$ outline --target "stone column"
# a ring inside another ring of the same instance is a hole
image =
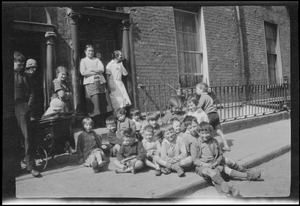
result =
[[[127,83],[127,87],[128,93],[131,99],[134,106],[136,106],[135,95],[135,88],[134,90],[135,85],[132,83],[134,83],[135,73],[132,68],[132,63],[134,63],[129,60],[131,60],[130,55],[129,28],[131,24],[129,19],[125,19],[122,21],[123,25],[123,31],[122,48],[122,52],[124,60],[123,62],[124,66],[127,70],[129,74],[126,83]]]
[[[129,57],[130,57],[129,53],[130,49],[129,42],[129,28],[130,24],[129,19],[128,21],[127,19],[122,21],[123,25],[123,33],[122,46],[122,50],[123,56],[127,61],[128,63],[129,61]]]
[[[72,41],[71,48],[71,74],[73,93],[73,102],[74,110],[75,114],[84,112],[82,110],[82,96],[80,86],[80,80],[81,82],[79,71],[79,60],[80,62],[79,56],[78,35],[79,37],[78,25],[78,21],[80,17],[80,14],[75,12],[71,9],[68,10],[68,15],[70,20],[71,28],[71,37]]]
[[[53,57],[54,43],[54,39],[56,36],[55,32],[49,31],[45,33],[46,43],[46,71],[44,71],[45,76],[46,88],[46,94],[45,105],[48,109],[51,98],[51,84],[53,80]]]

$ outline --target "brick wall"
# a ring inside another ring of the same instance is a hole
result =
[[[137,79],[137,83],[150,83],[153,78],[157,82],[160,78],[177,80],[178,71],[173,9],[172,7],[130,7],[130,14],[133,21],[133,41]],[[215,7],[203,7],[207,49],[210,86],[239,84],[244,82],[245,75],[242,67],[240,39],[236,7],[234,6],[219,6]],[[246,67],[249,67],[250,81],[266,81],[268,73],[267,72],[264,27],[263,22],[268,21],[277,24],[280,32],[280,41],[283,75],[289,75],[290,69],[290,44],[289,18],[287,10],[283,7],[242,6],[243,11],[242,22],[245,22],[245,34],[244,49],[249,49],[244,53],[248,55]],[[161,98],[158,94],[157,99]],[[141,103],[141,94],[139,97]]]
[[[241,58],[239,36],[238,29],[237,16],[236,11],[234,6],[219,6],[217,7],[203,7],[206,38],[207,49],[208,59],[208,66],[210,82],[210,86],[221,85],[227,85],[230,83],[238,83],[240,78],[242,77],[241,70]]]
[[[281,56],[282,62],[283,76],[286,75],[290,76],[290,27],[289,16],[287,11],[285,7],[281,6],[271,6],[267,7],[255,6],[243,6],[245,16],[246,30],[248,39],[248,47],[250,74],[250,80],[256,80],[267,81],[268,75],[267,64],[266,47],[264,29],[264,21],[266,21],[277,25],[279,30]]]
[[[56,26],[57,26],[57,31],[58,35],[56,39],[55,49],[56,53],[56,59],[54,71],[58,65],[63,65],[70,69],[71,67],[71,49],[70,45],[72,44],[71,37],[71,29],[70,22],[67,16],[66,9],[65,7],[56,7],[56,17],[54,21]]]
[[[166,80],[178,80],[178,74],[176,48],[175,29],[173,7],[130,7],[130,16],[133,22],[133,41],[135,64],[137,79],[137,83],[153,83],[161,79]],[[139,93],[139,106],[143,105],[142,97],[143,93]],[[162,95],[157,95],[153,101],[158,102]]]
[[[156,77],[168,76],[168,78],[174,78],[178,74],[177,65],[177,59],[176,50],[174,16],[172,7],[132,7],[130,15],[133,21],[133,41],[136,69],[138,82],[140,82],[142,77]]]

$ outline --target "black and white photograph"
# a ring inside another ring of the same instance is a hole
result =
[[[2,204],[122,204],[159,204],[163,205],[186,204],[299,204],[299,92],[298,1],[89,1],[2,1],[2,112]]]

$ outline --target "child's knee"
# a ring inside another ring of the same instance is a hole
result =
[[[187,167],[191,166],[193,161],[192,162],[192,157],[190,156],[180,161],[179,164],[181,167]]]
[[[224,157],[225,163],[230,166],[231,166],[235,165],[235,161],[232,160],[226,157]]]
[[[202,174],[205,176],[207,176],[211,177],[217,174],[216,171],[212,170],[214,169],[209,168],[205,168],[202,170]]]
[[[157,155],[154,155],[153,159],[153,163],[154,162],[158,163],[161,162],[161,158]]]
[[[116,144],[116,146],[115,144],[113,148],[117,151],[121,150],[120,149],[120,145]]]
[[[120,161],[116,160],[113,161],[113,162],[115,166],[120,166],[121,165]]]
[[[139,160],[138,160],[134,163],[135,169],[141,169],[144,165],[143,161]]]
[[[185,161],[188,165],[189,167],[193,162],[192,157],[190,156],[188,156],[185,160]]]

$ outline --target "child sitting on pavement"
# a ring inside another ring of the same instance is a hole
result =
[[[161,145],[159,141],[157,139],[156,142],[153,138],[153,128],[149,125],[147,125],[144,129],[142,134],[143,138],[142,143],[144,147],[147,152],[145,161],[146,165],[155,169],[155,174],[156,176],[160,176],[161,174],[161,170],[160,165],[156,162],[159,161],[160,161],[160,149]]]
[[[115,114],[117,118],[117,131],[121,133],[123,131],[128,128],[132,128],[135,132],[136,131],[136,127],[134,122],[126,116],[127,111],[126,110],[125,108],[120,108],[116,110]]]
[[[129,173],[131,172],[135,174],[137,169],[138,170],[139,170],[143,168],[145,159],[146,157],[146,151],[141,142],[136,139],[135,136],[135,131],[131,128],[127,128],[122,132],[123,138],[124,140],[118,153],[117,154],[117,160],[114,161],[114,163],[117,168],[115,171],[117,173]]]
[[[172,126],[177,136],[180,136],[182,139],[182,136],[184,133],[186,129],[185,128],[184,123],[180,121],[177,117],[172,117],[169,121],[170,124],[172,124]]]
[[[226,195],[239,196],[239,191],[233,186],[230,187],[224,180],[221,176],[220,172],[226,173],[230,177],[239,179],[244,180],[256,180],[260,178],[261,174],[260,170],[247,170],[245,169],[234,161],[226,157],[224,157],[218,143],[211,135],[211,133],[213,130],[212,126],[206,122],[202,122],[199,126],[198,133],[199,131],[199,136],[197,139],[197,143],[193,142],[191,146],[191,153],[194,165],[196,166],[196,173],[208,181],[210,179],[216,187],[220,188],[222,193],[225,193]]]
[[[209,122],[209,120],[208,116],[201,108],[197,108],[197,106],[199,102],[196,98],[197,97],[191,96],[187,101],[188,110],[187,115],[189,116],[193,116],[197,118],[197,121],[199,125],[202,121]]]
[[[221,126],[218,112],[216,107],[213,103],[213,99],[208,95],[208,86],[206,83],[202,82],[196,85],[196,93],[201,96],[200,97],[199,102],[197,107],[202,109],[200,110],[199,108],[199,113],[201,113],[203,109],[208,116],[209,120],[209,122],[212,126],[216,132],[221,138],[224,145],[223,150],[226,151],[230,151],[230,147],[228,146],[227,141],[221,129]]]
[[[150,112],[148,113],[147,114],[146,121],[143,126],[141,131],[139,132],[142,133],[143,133],[144,128],[148,125],[149,125],[153,128],[154,134],[154,140],[158,140],[161,144],[162,140],[162,135],[160,135],[160,125],[158,123],[159,115],[155,112]]]
[[[143,138],[141,134],[141,131],[145,121],[143,119],[141,115],[140,110],[136,109],[131,109],[130,112],[130,116],[131,120],[135,123],[136,129],[136,135],[138,140],[141,141],[142,141]]]
[[[130,115],[131,119],[135,124],[136,128],[136,132],[140,132],[142,129],[143,124],[143,120],[141,116],[140,110],[136,109],[131,109],[130,111]]]
[[[177,97],[171,97],[168,102],[168,107],[169,107],[162,119],[161,118],[162,123],[169,123],[169,120],[174,117],[175,117],[181,121],[181,123],[187,113],[184,111],[183,110],[183,104],[180,98],[180,97],[175,96]]]
[[[101,143],[102,139],[101,135],[97,134],[93,129],[94,127],[94,123],[92,119],[88,117],[87,117],[82,120],[82,127],[83,131],[78,137],[77,147],[78,159],[78,163],[81,164],[84,162],[84,166],[88,167],[92,167],[93,171],[97,174],[99,172],[101,167],[107,162],[102,160],[106,159],[105,158],[105,155],[101,148]]]
[[[184,168],[191,166],[192,162],[192,158],[187,156],[186,148],[184,143],[182,139],[176,135],[176,134],[171,124],[165,124],[161,126],[161,130],[163,134],[164,138],[162,142],[161,151],[161,159],[167,162],[164,166],[159,161],[158,163],[172,171],[176,171],[179,177],[183,177],[185,173]]]
[[[182,138],[185,144],[187,151],[187,155],[190,156],[191,156],[191,146],[192,142],[197,142],[198,134],[197,130],[199,125],[198,126],[197,118],[193,116],[186,116],[183,121],[184,126],[185,124],[186,129],[187,130],[183,133]]]
[[[107,134],[107,139],[110,145],[109,148],[110,152],[110,156],[112,157],[116,157],[117,153],[120,149],[121,145],[123,141],[123,140],[121,136],[120,132],[117,131],[117,119],[113,116],[109,116],[106,120],[106,126],[108,129],[109,130]]]

